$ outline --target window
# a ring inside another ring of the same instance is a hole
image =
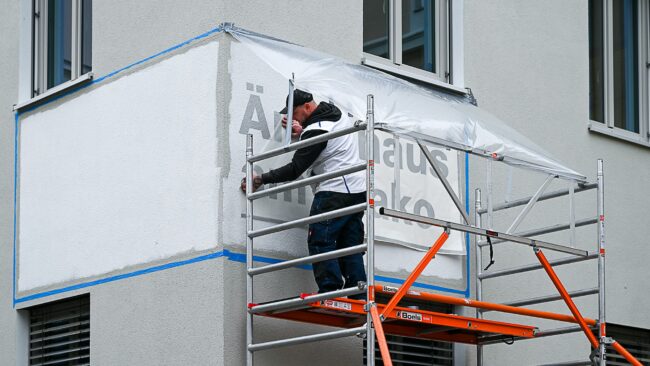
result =
[[[397,68],[399,72],[414,73],[418,75],[429,76],[446,83],[450,82],[448,55],[449,33],[448,29],[449,17],[448,0],[364,0],[364,20],[363,49],[366,60],[370,60],[373,67],[377,63]]]
[[[589,0],[589,43],[590,87],[589,114],[593,127],[602,132],[611,132],[613,135],[647,143],[648,135],[648,0]]]
[[[73,366],[78,365],[90,365],[90,316],[89,295],[83,296],[37,306],[29,309],[30,319],[29,365]]]
[[[89,73],[92,68],[92,0],[33,0],[33,67],[32,72],[33,88],[32,97],[36,96],[61,84],[78,78],[82,75]]]

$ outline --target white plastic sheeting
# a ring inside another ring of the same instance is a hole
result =
[[[500,160],[512,165],[529,168],[569,179],[586,180],[583,175],[563,165],[544,150],[491,114],[473,105],[465,96],[447,94],[424,88],[368,67],[349,63],[337,57],[234,27],[225,29],[238,40],[247,46],[273,69],[287,79],[295,75],[296,87],[316,92],[358,117],[365,117],[367,94],[375,95],[375,119],[383,129],[422,140]]]

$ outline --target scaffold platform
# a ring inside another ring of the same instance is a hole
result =
[[[516,324],[431,311],[397,306],[387,314],[382,324],[385,334],[440,341],[455,342],[470,344],[480,344],[483,338],[488,337],[492,341],[497,337],[501,337],[505,340],[516,338],[533,338],[537,330],[534,326]],[[343,298],[335,298],[307,303],[299,308],[280,309],[257,313],[257,315],[262,316],[342,328],[354,328],[364,325],[367,319],[366,301]],[[380,313],[385,309],[386,304],[377,303],[377,307]],[[303,294],[297,299],[304,299],[313,294]],[[255,309],[256,305],[252,305],[250,309]]]

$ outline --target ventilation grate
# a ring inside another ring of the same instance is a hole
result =
[[[638,328],[607,323],[607,336],[611,337],[618,342],[624,347],[645,366],[650,366],[650,330],[646,329]],[[613,349],[608,346],[607,351],[607,365],[629,365],[629,363]]]
[[[89,299],[87,295],[80,297],[37,306],[29,310],[30,314],[30,366],[67,366],[90,365],[90,318]]]
[[[453,344],[449,342],[435,341],[392,335],[386,335],[386,339],[391,357],[394,366],[412,366],[417,365],[440,366],[453,366]],[[416,306],[422,310],[434,311],[447,314],[452,312],[452,307],[445,304],[426,302],[415,299],[403,299],[399,305],[405,307]],[[375,341],[375,360],[377,366],[383,366],[378,343]],[[377,294],[376,299],[378,303],[387,303],[391,296],[384,294]],[[367,343],[364,339],[364,365],[367,365],[366,354]]]

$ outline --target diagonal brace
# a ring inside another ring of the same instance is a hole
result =
[[[449,228],[445,228],[445,230],[438,238],[432,247],[428,251],[395,294],[388,303],[381,314],[382,318],[385,318],[397,305],[408,291],[411,286],[430,262],[449,237]]]
[[[368,303],[372,319],[372,323],[374,327],[377,340],[379,344],[380,351],[382,358],[384,366],[393,366],[387,343],[383,329],[381,321],[377,308],[376,303]],[[374,341],[373,339],[369,341]]]
[[[537,192],[533,195],[529,201],[516,218],[506,232],[508,234],[512,234],[530,211],[552,181],[556,177],[552,175],[549,175],[542,185],[538,188]]]
[[[535,254],[548,275],[572,313],[594,349],[598,349],[600,344],[591,330],[567,291],[545,256],[539,248],[535,248]]]
[[[442,174],[442,173],[430,151],[418,140],[415,140],[424,154],[427,160],[433,169],[435,173],[440,180],[444,187],[447,192],[464,219],[467,224],[470,224],[470,220],[468,215],[463,207],[462,203],[447,180]]]

